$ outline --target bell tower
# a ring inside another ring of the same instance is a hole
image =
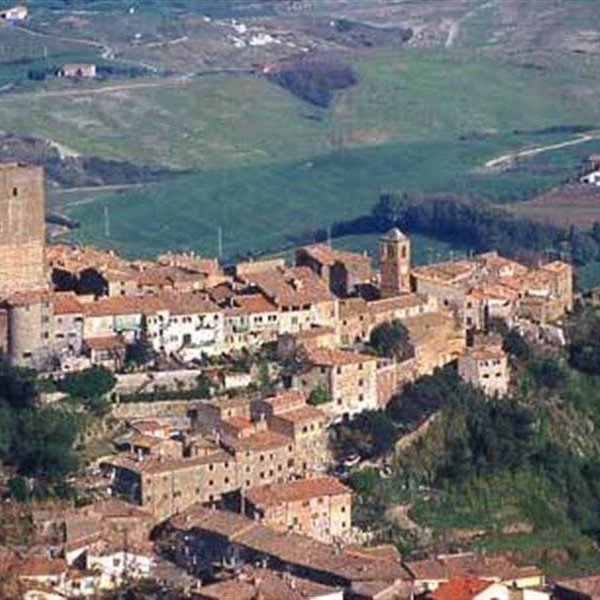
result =
[[[410,240],[397,228],[393,228],[386,234],[380,238],[379,245],[379,253],[381,277],[380,288],[381,298],[387,298],[410,292]]]

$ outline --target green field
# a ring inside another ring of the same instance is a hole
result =
[[[543,72],[533,71],[487,57],[411,49],[403,51],[381,51],[354,60],[360,79],[359,85],[341,94],[334,106],[327,110],[312,107],[265,80],[249,75],[217,75],[201,77],[180,85],[164,82],[164,87],[122,89],[114,92],[86,93],[83,88],[74,95],[22,94],[5,95],[0,104],[0,119],[10,123],[12,131],[42,135],[84,153],[190,169],[204,169],[288,161],[343,148],[370,146],[394,142],[442,140],[446,142],[463,137],[511,133],[514,129],[533,130],[564,124],[593,124],[600,120],[600,106],[595,101],[595,76],[591,67],[574,68],[572,78],[566,68]],[[592,81],[590,93],[575,93],[580,81]]]
[[[224,234],[224,254],[229,257],[251,252],[272,251],[289,244],[292,236],[366,213],[376,201],[381,190],[396,189],[417,192],[454,192],[503,201],[552,186],[563,178],[567,172],[553,169],[550,173],[511,172],[499,175],[479,176],[469,174],[470,169],[488,157],[521,144],[520,136],[508,136],[485,141],[443,142],[412,142],[383,145],[375,148],[347,150],[316,157],[311,160],[267,166],[217,170],[178,178],[168,182],[146,187],[93,195],[87,199],[80,197],[69,206],[70,193],[56,201],[69,216],[82,222],[76,238],[136,255],[146,255],[169,249],[195,250],[203,254],[215,254],[217,247],[217,229],[222,226]],[[600,148],[599,141],[576,147],[583,153]],[[105,236],[105,206],[109,212],[109,237]]]

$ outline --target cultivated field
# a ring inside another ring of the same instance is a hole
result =
[[[549,222],[564,226],[572,225],[586,228],[591,226],[594,222],[600,222],[600,189],[591,185],[574,185],[560,186],[536,197],[529,201],[511,205],[510,210],[524,217],[543,222]]]

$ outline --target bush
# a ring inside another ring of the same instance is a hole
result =
[[[307,403],[313,406],[318,406],[332,401],[327,391],[323,387],[319,386],[310,392]]]
[[[116,378],[112,372],[105,368],[94,366],[94,367],[75,373],[68,373],[58,384],[59,390],[64,392],[75,398],[89,399],[93,397],[104,396],[110,392],[116,384]]]

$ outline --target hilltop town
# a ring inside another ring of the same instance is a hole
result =
[[[2,507],[5,546],[0,548],[1,584],[6,598],[51,599],[85,597],[148,579],[203,599],[248,598],[382,598],[442,600],[589,598],[590,585],[600,587],[600,579],[551,582],[538,567],[516,565],[509,557],[462,553],[405,561],[392,544],[380,545],[372,534],[353,523],[353,490],[341,478],[361,460],[357,455],[335,456],[330,441],[332,428],[363,414],[384,409],[402,388],[450,364],[466,384],[495,400],[510,393],[511,375],[507,354],[491,324],[499,323],[543,344],[564,344],[563,319],[573,308],[572,267],[562,260],[526,266],[492,252],[419,267],[411,265],[411,240],[396,227],[380,236],[376,269],[369,255],[338,250],[326,242],[298,248],[291,266],[282,259],[255,260],[222,266],[216,258],[167,252],[153,260],[132,260],[87,246],[45,243],[43,169],[15,163],[0,166],[0,342],[9,371],[33,373],[42,381],[35,402],[54,407],[70,401],[61,382],[102,375],[112,377],[100,435],[110,440],[110,452],[92,457],[70,483],[87,494],[84,504],[42,496],[24,505],[12,498]],[[381,478],[388,476],[390,465],[378,464]]]

